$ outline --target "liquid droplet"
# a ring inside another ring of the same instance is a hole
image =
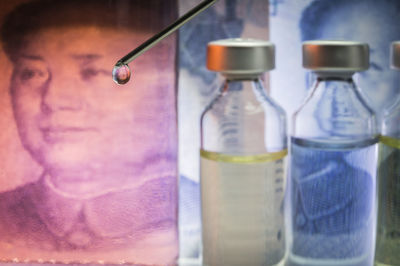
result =
[[[114,82],[120,85],[125,84],[130,80],[131,72],[129,66],[120,62],[116,64],[113,69],[112,74]]]

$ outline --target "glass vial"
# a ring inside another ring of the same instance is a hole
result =
[[[285,253],[283,204],[285,183],[284,176],[284,162],[287,154],[286,117],[284,110],[267,95],[260,78],[263,73],[274,68],[274,45],[265,41],[246,39],[227,39],[208,43],[207,68],[213,71],[220,72],[225,79],[217,95],[206,108],[201,117],[201,184],[203,243],[203,263],[208,266],[223,265],[275,265],[282,261]]]
[[[343,41],[311,41],[303,43],[303,67],[312,70],[317,77],[309,96],[293,117],[293,132],[291,137],[290,188],[291,236],[289,258],[289,265],[313,265],[317,266],[332,265],[371,265],[374,243],[375,219],[374,213],[377,159],[377,135],[375,114],[366,104],[352,78],[355,72],[366,70],[369,66],[369,49],[367,44]]]
[[[378,213],[377,236],[375,256],[375,265],[397,265],[400,261],[400,98],[397,98],[396,102],[389,108],[384,113],[382,124],[382,134],[380,143],[379,156],[378,187]],[[400,41],[392,42],[391,51],[391,64],[392,68],[400,70]]]

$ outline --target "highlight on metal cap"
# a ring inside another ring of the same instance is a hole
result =
[[[400,41],[395,41],[391,43],[391,68],[400,70]]]
[[[369,68],[369,48],[368,44],[359,42],[349,41],[341,41],[316,40],[310,41],[303,42],[302,51],[303,49],[303,67],[311,70],[325,72],[323,71],[336,72],[356,72],[366,70]]]
[[[267,41],[254,39],[246,39],[236,38],[234,39],[225,39],[209,42],[207,48],[207,69],[214,71],[221,72],[225,75],[237,77],[256,77],[264,72],[275,68],[275,45]]]

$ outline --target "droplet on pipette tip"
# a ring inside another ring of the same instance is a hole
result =
[[[130,80],[131,72],[129,66],[126,64],[120,63],[119,61],[114,67],[112,73],[112,75],[114,82],[120,85],[125,84]]]

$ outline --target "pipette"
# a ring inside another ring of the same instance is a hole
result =
[[[182,16],[175,21],[160,32],[156,34],[144,42],[119,60],[118,60],[113,69],[112,73],[114,81],[118,84],[125,84],[129,81],[131,74],[128,64],[136,58],[151,48],[159,42],[174,32],[193,18],[219,0],[205,0]]]

